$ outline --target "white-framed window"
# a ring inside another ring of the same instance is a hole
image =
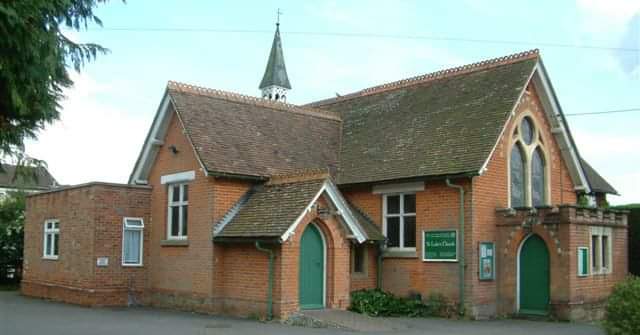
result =
[[[56,260],[59,256],[59,221],[55,219],[51,219],[44,222],[43,254],[43,258],[48,259]]]
[[[383,226],[384,234],[387,239],[387,247],[390,249],[404,249],[415,250],[416,244],[416,197],[415,193],[400,193],[398,194],[385,194],[383,197],[383,211],[384,219]]]
[[[611,228],[605,227],[591,227],[590,233],[591,253],[591,266],[593,274],[606,274],[612,272],[612,233]]]
[[[125,217],[123,221],[122,257],[122,266],[142,266],[143,262],[143,237],[144,223],[142,218],[133,218]]]
[[[167,232],[167,239],[187,239],[188,215],[188,184],[184,183],[177,184],[168,184],[168,209]]]

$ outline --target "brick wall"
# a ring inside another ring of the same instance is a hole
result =
[[[382,288],[395,294],[403,296],[418,293],[425,297],[433,293],[443,294],[452,302],[459,301],[459,264],[455,262],[426,262],[422,261],[423,231],[437,229],[459,229],[459,190],[446,186],[445,181],[428,181],[425,185],[425,191],[416,192],[416,254],[409,257],[394,257],[387,255],[383,257],[382,272]],[[371,187],[360,187],[342,190],[346,197],[355,205],[367,213],[378,227],[382,228],[382,195],[372,193]],[[468,179],[452,180],[451,182],[462,185],[465,189],[465,231],[471,231],[471,184]],[[467,295],[471,293],[471,266],[468,265],[465,272],[465,291]],[[471,255],[471,234],[465,234],[465,256],[468,260]]]
[[[503,237],[498,235],[496,225],[496,209],[508,207],[509,158],[512,146],[512,135],[519,122],[524,115],[528,115],[533,121],[540,134],[547,153],[547,171],[549,190],[548,198],[551,205],[566,203],[572,204],[576,202],[576,193],[566,165],[563,159],[559,148],[551,132],[551,128],[534,87],[530,85],[523,96],[506,126],[504,134],[498,143],[484,173],[480,176],[473,179],[473,241],[472,252],[469,264],[473,278],[473,289],[472,298],[474,309],[473,314],[480,317],[496,314],[496,288],[500,281],[478,281],[478,260],[479,242],[485,241],[494,242]],[[498,261],[496,266],[500,267],[502,263]]]
[[[139,301],[144,289],[145,273],[143,268],[121,266],[123,217],[139,217],[148,223],[150,190],[146,187],[93,183],[62,190],[44,193],[28,197],[25,224],[25,251],[24,274],[22,293],[26,295],[46,298],[85,305],[124,305]],[[46,219],[58,219],[60,224],[59,247],[59,256],[57,260],[43,259],[43,245],[44,223]],[[105,267],[96,267],[97,257],[109,257],[109,264]],[[148,229],[144,233],[145,247],[148,240]],[[144,257],[148,256],[146,247]]]

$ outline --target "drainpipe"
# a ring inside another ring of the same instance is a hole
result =
[[[464,272],[465,268],[464,245],[464,226],[465,222],[464,215],[464,189],[462,186],[451,183],[449,178],[446,179],[446,184],[448,187],[455,188],[459,190],[460,197],[459,210],[459,231],[460,235],[458,243],[459,247],[459,313],[462,315],[464,312],[464,299],[465,295],[464,290]]]
[[[378,241],[377,246],[378,246],[377,255],[377,273],[376,288],[380,290],[382,290],[382,269],[383,259],[384,241]]]
[[[274,271],[274,263],[275,255],[272,249],[265,248],[260,245],[260,241],[256,241],[255,244],[257,250],[264,252],[269,254],[268,282],[267,303],[267,317],[268,321],[273,319],[273,293]]]

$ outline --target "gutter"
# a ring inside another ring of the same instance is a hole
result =
[[[260,240],[255,242],[256,249],[262,252],[268,253],[269,257],[268,283],[267,298],[267,320],[273,320],[273,293],[274,275],[274,271],[275,255],[273,250],[262,247]]]
[[[464,314],[464,305],[465,293],[464,291],[465,287],[464,283],[465,273],[464,275],[465,267],[464,244],[464,227],[465,223],[464,212],[464,189],[462,186],[451,183],[448,177],[445,181],[447,186],[453,188],[458,189],[460,194],[459,211],[459,229],[460,235],[458,240],[459,266],[459,314],[462,315]]]

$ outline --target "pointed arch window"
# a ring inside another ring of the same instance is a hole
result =
[[[520,207],[531,206],[536,207],[543,206],[548,204],[547,193],[548,178],[547,173],[547,166],[544,145],[539,130],[533,121],[529,116],[524,116],[514,131],[512,137],[514,145],[511,148],[509,168],[509,173],[510,181],[509,185],[510,195],[510,207]]]
[[[516,143],[512,148],[510,164],[511,178],[511,207],[521,207],[525,206],[525,176],[524,165],[525,167],[524,156],[520,144]]]
[[[544,157],[539,146],[534,151],[531,160],[531,172],[532,204],[534,207],[538,206],[542,206],[546,204],[545,193],[545,164]]]

